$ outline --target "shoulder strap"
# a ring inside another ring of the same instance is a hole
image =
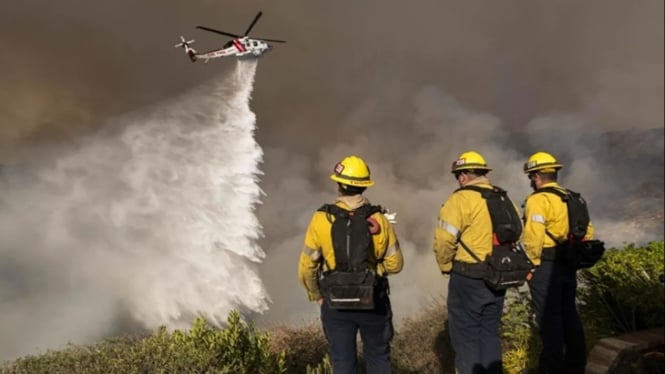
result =
[[[561,245],[565,243],[561,242],[554,237],[549,230],[545,230],[546,235],[548,235],[557,245]]]
[[[560,197],[562,201],[566,202],[567,201],[569,197],[569,193],[571,193],[571,191],[566,189],[561,189],[553,187],[543,187],[533,192],[532,194],[543,193],[547,192],[550,193],[554,194]]]
[[[469,186],[464,186],[459,188],[454,191],[455,192],[466,190],[470,190],[478,192],[485,197],[485,194],[490,191],[492,191],[489,189],[480,187],[473,185],[467,185]]]
[[[323,212],[339,217],[347,218],[355,213],[363,214],[368,217],[376,213],[383,213],[384,209],[379,205],[375,205],[365,204],[351,211],[346,210],[340,207],[335,204],[323,204],[317,211]]]
[[[378,212],[383,212],[383,208],[379,205],[365,204],[351,211],[346,210],[340,207],[335,204],[324,204],[316,210],[319,211],[324,212],[335,215],[339,214],[344,215],[349,215],[350,212],[360,212],[366,210],[368,211],[366,213],[368,216]]]
[[[493,190],[484,188],[478,186],[472,185],[469,185],[458,188],[454,192],[465,190],[470,190],[478,192],[482,195],[483,198],[487,199],[487,193]],[[464,250],[475,259],[479,263],[483,262],[479,258],[461,239],[457,240]]]
[[[324,204],[318,209],[316,210],[319,211],[324,212],[335,215],[342,215],[347,214],[348,216],[348,211],[340,207],[335,204]]]
[[[464,186],[457,189],[453,192],[456,192],[464,190],[471,190],[479,192],[482,196],[484,198],[486,198],[486,193],[491,190],[473,185],[467,185],[469,186]],[[460,238],[458,241],[459,243],[465,251],[475,259],[478,263],[482,262],[479,258]]]
[[[458,188],[455,192],[463,190],[471,190],[476,191],[480,193],[484,199],[488,199],[491,193],[496,193],[503,194],[507,192],[501,188],[497,186],[491,185],[491,188],[485,188],[474,185],[469,185]],[[458,241],[464,250],[475,259],[478,263],[482,262],[476,254],[460,239]]]
[[[354,210],[354,212],[365,215],[367,217],[368,217],[378,212],[383,212],[383,208],[379,205],[376,205],[366,204]]]
[[[456,192],[464,190],[471,190],[479,192],[483,197],[483,198],[487,198],[487,195],[492,192],[497,193],[502,193],[506,192],[505,190],[497,186],[491,185],[491,188],[487,188],[481,187],[474,185],[469,185],[458,188],[453,192]]]
[[[467,252],[479,263],[481,263],[482,262],[476,254],[472,251],[468,247],[460,238],[458,241]]]
[[[345,210],[346,209],[341,208],[335,204],[325,204],[320,207],[317,211],[324,212],[326,213],[326,217],[331,224],[333,222],[330,216],[331,214],[337,218],[342,218],[347,219],[349,216],[349,211]]]
[[[376,205],[366,204],[353,211],[364,215],[364,216],[368,218],[369,217],[376,213],[383,213],[384,209],[379,205]],[[384,259],[385,255],[385,251],[384,253],[381,257],[376,259],[377,263],[382,263]]]
[[[559,196],[562,201],[567,204],[568,198],[569,200],[569,195],[570,191],[566,189],[561,189],[553,187],[543,187],[533,192],[533,194],[542,193],[548,192]],[[547,235],[559,246],[565,243],[558,241],[554,236],[549,230],[545,230],[546,235]]]
[[[376,213],[384,213],[384,208],[378,205],[365,204],[352,211],[346,210],[340,207],[335,204],[324,204],[316,211],[325,212],[328,220],[332,224],[332,220],[329,215],[333,215],[337,218],[348,219],[355,213],[362,214],[366,217],[370,217],[372,215]],[[382,262],[385,256],[385,252],[381,258],[377,258],[377,263]],[[326,265],[330,268],[327,264]]]

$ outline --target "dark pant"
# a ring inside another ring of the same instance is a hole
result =
[[[392,321],[393,316],[389,299],[387,295],[378,299],[374,310],[355,311],[330,309],[325,300],[321,308],[321,318],[324,332],[329,345],[334,374],[357,374],[357,357],[356,337],[359,330],[363,345],[363,350],[368,374],[376,374],[391,373],[391,349],[390,344],[394,333]]]
[[[483,280],[470,278],[453,272],[450,278],[447,303],[449,328],[452,346],[455,352],[455,365],[458,374],[502,373],[502,365],[501,344],[499,334],[499,327],[504,305],[505,291],[496,292],[489,289]]]
[[[534,273],[533,277],[529,282],[529,286],[542,341],[543,347],[540,357],[539,372],[544,373],[584,373],[586,362],[586,350],[584,332],[575,302],[577,283],[575,270],[564,262],[560,261],[543,261]]]

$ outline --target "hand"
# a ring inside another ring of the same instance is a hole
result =
[[[318,305],[321,306],[322,306],[324,300],[325,299],[321,298],[317,300]]]

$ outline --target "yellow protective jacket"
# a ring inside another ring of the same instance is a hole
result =
[[[568,220],[567,207],[560,197],[553,193],[547,192],[535,193],[528,196],[525,203],[523,243],[528,256],[537,267],[541,264],[541,257],[543,248],[548,248],[555,247],[556,243],[546,234],[546,230],[550,232],[558,241],[562,242],[566,240],[569,231]],[[590,221],[584,240],[589,240],[593,238],[594,230],[592,223]],[[560,186],[555,182],[551,182],[542,185],[541,188],[550,187],[554,187],[565,192],[564,188]]]
[[[486,201],[478,191],[468,190],[461,190],[453,193],[442,206],[439,212],[438,223],[435,230],[433,250],[438,264],[442,273],[447,274],[451,272],[454,260],[469,263],[478,263],[457,241],[462,240],[467,246],[482,262],[492,249],[492,223]],[[491,185],[486,177],[482,176],[472,180],[467,184],[490,189]],[[518,208],[513,204],[518,215]]]
[[[331,233],[331,226],[335,216],[329,216],[324,212],[316,211],[312,218],[306,232],[303,251],[300,256],[298,273],[299,279],[306,290],[310,301],[315,301],[322,298],[319,288],[317,276],[319,269],[325,271],[334,269],[336,265]],[[380,226],[378,233],[372,236],[374,244],[374,256],[370,256],[370,260],[375,262],[377,274],[381,276],[398,273],[402,270],[404,261],[396,235],[391,224],[383,214],[375,212],[372,216]],[[352,196],[340,196],[335,205],[347,210],[353,210],[370,202],[360,194]],[[383,259],[380,263],[376,259]]]

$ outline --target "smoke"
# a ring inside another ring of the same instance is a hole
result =
[[[264,264],[264,278],[269,285],[279,285],[267,288],[277,303],[260,320],[268,325],[275,324],[274,320],[296,322],[317,317],[318,308],[306,302],[304,293],[298,294],[291,291],[300,287],[295,277],[284,279],[283,269],[295,269],[293,263],[303,247],[304,228],[318,205],[334,200],[336,186],[328,178],[334,164],[347,154],[361,154],[369,163],[376,185],[366,192],[370,200],[398,212],[397,232],[405,258],[405,270],[391,279],[393,307],[397,322],[418,313],[424,306],[446,294],[447,285],[441,277],[431,249],[434,229],[439,207],[458,186],[450,171],[450,164],[464,151],[475,150],[484,155],[493,169],[489,176],[493,183],[508,190],[516,204],[521,205],[531,191],[528,180],[521,171],[528,154],[540,150],[547,150],[558,156],[565,165],[560,180],[563,185],[580,192],[587,198],[598,237],[611,247],[662,239],[663,196],[662,183],[663,130],[635,131],[634,140],[641,139],[642,146],[622,132],[599,133],[594,120],[577,113],[561,113],[535,118],[521,133],[510,129],[492,114],[473,111],[437,86],[427,86],[406,96],[377,92],[358,104],[337,127],[339,134],[348,134],[348,140],[323,146],[318,154],[306,159],[297,157],[281,149],[266,148],[265,178],[262,185],[268,197],[259,211],[262,222],[272,222],[269,217],[285,215],[293,219],[271,223],[266,238],[286,238],[278,241],[270,240],[266,243],[268,256]],[[398,105],[403,112],[395,116],[393,112],[382,114],[381,108],[393,108]],[[628,157],[616,144],[629,144],[633,157]],[[656,167],[634,170],[637,162],[650,163]],[[276,204],[270,196],[279,196],[290,204]],[[634,179],[623,177],[629,169]]]
[[[53,158],[29,160],[7,171],[0,207],[0,236],[4,239],[0,254],[0,308],[3,312],[0,321],[2,358],[41,349],[59,346],[69,341],[86,342],[110,334],[124,314],[144,328],[188,326],[196,314],[220,325],[232,309],[260,312],[267,310],[269,300],[255,265],[266,256],[255,241],[261,237],[261,227],[252,209],[259,200],[258,167],[263,152],[254,139],[255,117],[248,105],[256,67],[256,61],[243,62],[224,79],[220,78],[177,99],[109,121],[104,130],[80,140],[75,147],[49,150]]]
[[[234,60],[191,64],[182,51],[172,48],[180,35],[196,39],[196,50],[219,47],[226,39],[193,29],[198,24],[240,34],[259,9],[265,13],[252,32],[256,36],[288,40],[263,58],[251,107],[257,115],[256,140],[264,151],[260,187],[265,193],[255,211],[265,234],[259,241],[267,256],[256,268],[271,299],[268,311],[254,317],[265,325],[316,318],[318,311],[297,282],[297,258],[302,249],[304,230],[315,209],[334,198],[336,186],[327,178],[333,164],[351,152],[367,159],[377,184],[366,192],[370,200],[398,212],[397,233],[406,257],[405,271],[391,279],[396,320],[420,310],[431,298],[442,297],[446,289],[430,249],[438,207],[457,186],[449,171],[451,161],[469,148],[481,152],[493,168],[490,178],[520,204],[531,190],[520,168],[529,154],[541,150],[552,152],[566,165],[560,177],[563,184],[582,193],[589,202],[599,237],[612,245],[663,238],[663,1],[631,3],[619,0],[479,2],[424,0],[415,4],[397,1],[337,2],[292,1],[286,4],[261,0],[216,2],[204,0],[182,3],[151,0],[93,3],[81,0],[66,0],[50,3],[30,0],[0,3],[0,39],[8,52],[0,56],[0,69],[7,73],[0,82],[0,161],[13,171],[26,154],[38,159],[60,159],[48,155],[51,144],[64,142],[74,155],[80,139],[104,126],[106,132],[122,131],[122,125],[105,119],[165,101],[234,67]],[[48,275],[39,259],[21,257],[22,266],[2,271],[28,278]],[[50,287],[62,287],[62,276],[14,292],[48,300]],[[44,311],[41,333],[59,343],[50,312]],[[43,201],[39,212],[59,207],[60,199]],[[50,267],[58,276],[70,268],[58,263]],[[186,105],[195,105],[206,96],[197,96]],[[84,291],[70,293],[88,301]],[[170,275],[165,272],[162,281],[169,285]],[[52,302],[61,309],[68,303]],[[82,184],[81,194],[91,186]],[[191,117],[194,127],[201,120]]]

